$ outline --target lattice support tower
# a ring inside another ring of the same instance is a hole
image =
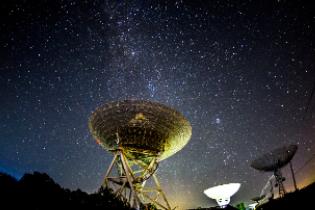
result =
[[[286,191],[283,183],[285,179],[282,175],[281,171],[280,169],[276,169],[274,172],[275,177],[276,181],[276,185],[274,186],[278,187],[279,198],[280,197],[284,197],[286,193]]]
[[[154,173],[158,166],[156,159],[156,157],[152,157],[151,161],[147,163],[137,159],[133,159],[127,158],[124,148],[121,147],[114,151],[112,151],[114,156],[110,165],[106,173],[104,180],[103,187],[109,188],[113,190],[115,195],[119,197],[123,200],[128,201],[131,207],[138,209],[142,209],[145,205],[150,203],[155,205],[159,208],[166,210],[171,210],[170,205],[160,185],[159,181],[157,177]],[[145,185],[149,179],[153,179],[153,186]]]

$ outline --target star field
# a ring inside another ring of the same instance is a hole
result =
[[[314,137],[315,125],[314,102],[311,98],[315,80],[314,60],[315,56],[314,36],[315,22],[314,8],[303,1],[290,2],[285,0],[271,1],[74,1],[36,1],[27,0],[23,1],[5,1],[1,3],[0,22],[0,169],[18,177],[27,171],[45,171],[64,187],[94,192],[101,185],[103,177],[112,157],[95,142],[89,132],[87,124],[90,113],[105,102],[126,99],[143,99],[157,101],[177,109],[192,123],[193,137],[183,150],[166,160],[161,162],[157,173],[172,205],[181,208],[216,205],[203,194],[203,190],[214,185],[239,181],[242,185],[239,192],[232,199],[233,204],[249,200],[258,195],[271,174],[257,171],[250,167],[250,162],[259,155],[282,145],[298,144],[299,148],[293,161],[299,188],[315,181],[315,148]],[[284,168],[284,173],[287,178],[286,187],[292,190],[292,183],[288,168]]]

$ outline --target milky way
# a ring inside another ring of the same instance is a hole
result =
[[[216,205],[203,194],[203,190],[214,185],[239,181],[242,185],[239,192],[232,199],[232,203],[246,202],[258,195],[271,174],[259,172],[250,167],[250,162],[257,156],[282,145],[298,144],[299,148],[293,161],[299,188],[315,181],[315,149],[314,136],[315,128],[314,101],[310,100],[315,78],[314,66],[315,54],[314,39],[315,18],[314,7],[301,2],[277,1],[85,1],[11,1],[1,2],[0,21],[0,169],[17,177],[34,170],[47,173],[64,187],[94,192],[101,184],[106,169],[112,156],[96,144],[89,132],[87,124],[91,112],[106,102],[125,99],[145,99],[159,102],[175,108],[186,116],[192,125],[193,133],[191,140],[184,149],[160,164],[158,174],[172,205],[184,208]],[[283,172],[287,176],[286,187],[291,190],[293,183],[286,167]]]

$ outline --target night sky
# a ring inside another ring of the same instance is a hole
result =
[[[107,102],[125,99],[145,99],[159,102],[175,108],[182,113],[192,123],[193,133],[191,140],[180,152],[160,163],[158,173],[161,183],[173,206],[184,208],[215,206],[215,202],[205,196],[203,190],[214,185],[239,181],[242,185],[240,190],[232,199],[233,205],[259,195],[270,174],[257,171],[250,167],[250,162],[261,154],[282,145],[298,144],[299,148],[293,160],[298,186],[302,187],[315,181],[315,99],[311,100],[315,77],[315,8],[303,1],[220,1],[115,1],[5,0],[0,5],[0,170],[19,177],[26,172],[37,171],[48,173],[57,183],[66,188],[95,192],[100,186],[112,156],[95,143],[88,129],[88,117],[97,107]],[[288,180],[284,184],[288,190],[292,189],[292,180],[287,166],[283,171]]]

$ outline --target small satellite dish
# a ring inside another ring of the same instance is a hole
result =
[[[257,203],[260,203],[258,202],[264,198],[264,196],[263,196],[258,196],[251,199],[251,200]]]
[[[230,202],[230,197],[234,195],[239,189],[241,185],[240,183],[228,183],[230,184],[217,185],[219,186],[212,187],[208,189],[204,190],[204,194],[210,198],[216,200],[216,201],[221,208],[225,208]]]
[[[291,161],[295,154],[297,150],[297,145],[288,145],[290,146],[285,146],[278,148],[275,149],[269,152],[262,155],[253,161],[252,160],[251,166],[255,169],[262,171],[267,171],[265,172],[273,171],[276,179],[276,185],[279,189],[279,196],[282,197],[286,194],[283,182],[286,179],[282,176],[281,169],[289,163],[290,163],[290,166],[294,184],[296,190],[297,188],[294,173],[292,166]]]
[[[254,204],[249,204],[248,206],[250,210],[255,210],[255,209],[258,204],[259,203],[252,203]]]
[[[256,206],[260,205],[261,200],[264,199],[264,196],[258,196],[251,199],[251,200],[255,202],[256,203],[249,204],[248,206],[250,210],[255,210],[256,208]]]

